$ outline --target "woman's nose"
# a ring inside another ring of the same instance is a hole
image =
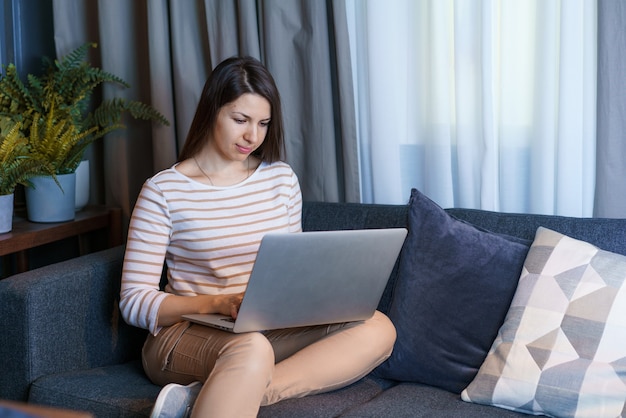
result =
[[[258,138],[258,128],[255,124],[250,124],[245,137],[246,140],[252,143],[256,142]]]

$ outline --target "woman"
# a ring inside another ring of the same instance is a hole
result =
[[[261,238],[267,232],[300,232],[302,199],[296,174],[281,159],[284,145],[280,97],[272,76],[260,62],[250,57],[236,57],[225,60],[217,66],[207,80],[178,163],[147,180],[142,189],[131,218],[123,270],[120,306],[123,317],[128,323],[150,331],[142,352],[145,373],[155,383],[164,386],[153,409],[153,416],[183,416],[191,410],[191,417],[255,417],[260,407],[285,399],[337,389],[360,379],[388,357],[395,341],[395,329],[387,317],[377,312],[370,320],[341,324],[253,333],[235,334],[183,321],[181,315],[195,313],[222,313],[236,317]],[[158,290],[164,260],[168,268],[165,290]]]

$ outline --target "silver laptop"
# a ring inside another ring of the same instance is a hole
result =
[[[372,316],[379,302],[407,234],[406,228],[374,229],[306,232],[298,233],[266,234],[262,240],[236,321],[228,316],[216,314],[195,314],[182,316],[187,320],[237,333],[364,320]]]

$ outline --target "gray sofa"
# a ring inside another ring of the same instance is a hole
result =
[[[147,417],[160,389],[145,378],[139,358],[145,331],[128,326],[120,317],[117,304],[124,247],[117,247],[13,276],[0,281],[0,357],[4,359],[0,367],[0,399],[10,399],[92,412],[96,417]],[[517,416],[521,414],[495,407],[463,402],[458,391],[446,390],[431,384],[386,378],[376,371],[350,386],[330,393],[286,401],[261,409],[259,417],[470,417]],[[550,216],[500,213],[466,209],[448,209],[446,214],[482,229],[518,237],[521,242],[531,242],[538,226],[544,226],[617,253],[626,254],[626,219],[584,219]],[[305,202],[302,223],[305,230],[317,230],[407,227],[409,206]],[[387,313],[398,294],[393,291],[400,271],[397,264],[378,308]]]

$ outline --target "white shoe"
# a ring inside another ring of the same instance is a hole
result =
[[[166,385],[160,392],[157,398],[151,413],[150,418],[185,418],[189,416],[194,403],[202,386],[200,382],[194,382],[186,386],[173,383]]]

